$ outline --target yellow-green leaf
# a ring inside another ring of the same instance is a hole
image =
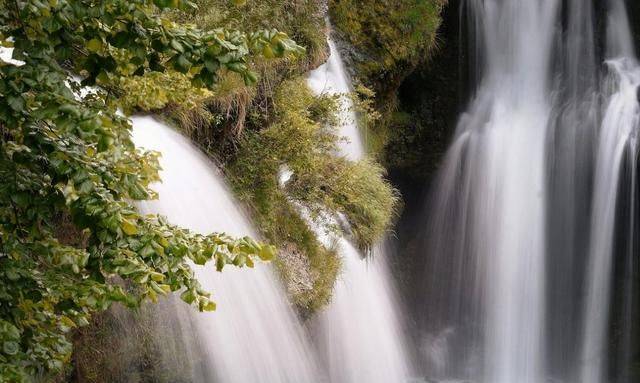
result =
[[[265,261],[269,261],[273,259],[276,251],[274,246],[270,245],[263,245],[258,254],[261,260]]]
[[[156,272],[152,272],[151,271],[150,276],[153,281],[160,282],[164,280],[165,278],[165,276],[161,273]]]
[[[132,222],[126,219],[124,219],[121,223],[121,227],[123,231],[124,232],[128,235],[134,235],[138,233],[137,227],[136,227],[135,223]]]
[[[103,45],[101,41],[96,38],[93,38],[87,42],[86,47],[88,51],[95,53],[99,52],[102,48]]]
[[[215,311],[216,309],[216,303],[207,299],[203,299],[200,303],[200,310],[203,311]]]

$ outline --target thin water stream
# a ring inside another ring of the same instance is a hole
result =
[[[323,238],[326,244],[334,240],[343,260],[343,270],[335,287],[332,301],[327,309],[320,313],[317,322],[317,335],[321,357],[326,364],[327,372],[332,383],[372,383],[407,382],[412,372],[401,323],[400,309],[386,264],[387,251],[384,245],[374,247],[371,260],[365,260],[362,253],[355,248],[348,238],[337,238]],[[342,95],[341,104],[339,135],[348,139],[340,145],[338,154],[356,161],[366,156],[352,103],[346,95],[351,92],[350,80],[335,43],[329,39],[330,56],[327,62],[309,74],[308,85],[317,94],[325,93]]]

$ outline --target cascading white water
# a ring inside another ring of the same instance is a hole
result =
[[[614,230],[616,226],[616,210],[619,198],[620,180],[626,151],[630,145],[632,152],[636,152],[635,144],[640,126],[640,107],[639,103],[640,67],[636,60],[624,2],[617,0],[612,2],[607,29],[607,54],[613,59],[607,63],[611,73],[608,82],[614,85],[615,90],[610,97],[599,133],[599,143],[597,152],[589,256],[586,284],[587,290],[584,313],[583,342],[580,375],[580,383],[599,383],[606,379],[606,371],[609,351],[607,338],[610,317],[609,313],[614,257]],[[635,167],[635,155],[631,155],[631,168]]]
[[[545,273],[544,250],[545,195],[544,184],[545,154],[545,138],[550,108],[546,101],[552,25],[548,23],[554,19],[556,1],[491,1],[475,2],[478,12],[484,13],[487,56],[485,79],[469,115],[468,125],[459,127],[474,136],[470,142],[469,171],[476,174],[470,185],[474,195],[469,207],[473,221],[470,233],[484,274],[484,335],[485,381],[496,383],[540,383],[543,379],[543,336],[545,312],[544,293]]]
[[[318,317],[318,341],[322,356],[327,364],[327,372],[332,383],[403,383],[409,378],[410,370],[405,343],[399,320],[399,310],[389,276],[386,263],[387,254],[383,245],[375,247],[372,261],[364,260],[359,251],[345,238],[334,238],[343,260],[343,270],[335,287],[332,302]],[[308,84],[315,93],[344,94],[351,91],[348,75],[334,42],[329,39],[330,57],[326,63],[310,73]],[[342,97],[339,134],[349,140],[339,146],[339,154],[355,161],[363,158],[365,154],[354,111],[349,98]],[[333,240],[323,236],[324,243],[328,244]]]
[[[461,117],[454,142],[446,158],[432,203],[434,214],[430,224],[428,239],[433,258],[428,282],[432,301],[424,302],[428,306],[449,305],[438,319],[434,318],[427,342],[447,336],[454,343],[442,342],[442,349],[427,351],[427,358],[440,363],[439,373],[446,377],[470,379],[493,383],[541,383],[544,379],[545,284],[546,156],[545,146],[551,109],[549,83],[552,45],[559,4],[557,0],[470,0],[465,3],[476,27],[476,44],[481,55],[480,70],[481,80],[469,110]],[[452,366],[442,362],[442,353],[451,353],[445,357]]]
[[[599,83],[600,65],[596,57],[595,11],[591,5],[582,0],[565,0],[566,29],[560,37],[559,49],[555,53],[559,64],[553,84],[553,108],[548,137],[547,152],[548,173],[547,212],[547,258],[546,296],[547,346],[546,357],[550,376],[559,381],[570,381],[575,375],[575,367],[578,362],[582,335],[579,323],[582,317],[583,272],[589,245],[590,219],[590,207],[592,198],[593,164],[595,137],[601,119],[600,112]]]
[[[309,73],[308,80],[309,87],[317,94],[325,94],[341,96],[340,103],[340,109],[339,134],[347,140],[340,140],[338,147],[339,154],[344,156],[351,160],[357,161],[363,157],[365,151],[360,132],[357,123],[357,119],[352,100],[347,96],[352,90],[350,84],[350,80],[336,46],[335,42],[329,39],[328,43],[330,51],[330,55],[326,63]]]
[[[609,316],[608,310],[612,272],[616,208],[621,167],[625,149],[633,135],[637,134],[640,121],[640,110],[637,97],[637,90],[640,85],[640,69],[635,62],[629,59],[621,59],[609,62],[617,82],[618,90],[611,98],[601,127],[596,166],[590,249],[587,279],[587,293],[584,317],[586,321],[583,335],[584,343],[582,354],[581,383],[599,383],[603,381],[606,366],[607,332]]]
[[[426,296],[422,336],[425,373],[437,379],[462,379],[490,383],[539,383],[547,381],[590,383],[637,381],[630,366],[635,352],[633,317],[637,314],[637,180],[640,68],[635,57],[624,0],[591,1],[579,0],[465,0],[464,5],[478,66],[472,69],[480,79],[468,111],[461,116],[454,141],[441,168],[429,206],[429,224],[426,234],[427,259]],[[600,64],[605,61],[610,73],[602,84]],[[606,38],[597,29],[606,24]]]
[[[347,239],[341,238],[336,242],[343,261],[343,270],[335,287],[331,304],[318,317],[318,342],[327,367],[331,383],[351,383],[366,382],[379,383],[394,382],[403,383],[408,381],[410,371],[402,333],[398,321],[398,307],[395,302],[385,262],[386,250],[382,247],[378,247],[372,256],[376,258],[370,261],[363,260],[360,252]]]
[[[631,59],[635,58],[635,50],[630,28],[628,16],[626,8],[625,0],[608,0],[608,6],[609,10],[607,19],[606,42],[607,53],[608,58],[612,58],[625,57]]]
[[[185,381],[203,383],[212,381],[226,383],[295,383],[320,381],[312,350],[306,340],[304,331],[286,300],[286,296],[269,266],[258,263],[254,269],[236,269],[228,266],[219,274],[212,265],[195,268],[196,275],[204,288],[212,293],[218,307],[216,311],[209,313],[200,313],[180,307],[176,316],[184,323],[182,335],[186,343],[202,351],[197,370]],[[220,231],[236,236],[257,235],[232,197],[216,167],[184,137],[151,117],[133,117],[134,139],[138,146],[161,152],[162,183],[152,187],[159,193],[159,200],[141,203],[141,211],[165,215],[173,223],[201,233]],[[185,305],[176,301],[175,305]]]

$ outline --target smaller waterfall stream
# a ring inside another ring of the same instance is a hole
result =
[[[317,94],[325,94],[342,96],[341,100],[339,135],[347,139],[339,142],[339,154],[344,156],[351,160],[356,161],[363,157],[365,150],[357,123],[357,117],[351,99],[345,96],[352,91],[349,78],[335,43],[333,40],[329,39],[328,43],[330,50],[330,55],[326,63],[309,73],[308,82],[309,87]]]
[[[618,90],[611,98],[601,127],[596,168],[590,253],[585,314],[584,341],[582,359],[581,383],[599,383],[604,379],[607,357],[607,332],[609,317],[608,311],[611,289],[614,242],[614,231],[616,224],[616,206],[618,202],[618,192],[625,151],[637,134],[640,121],[640,110],[637,97],[640,84],[640,69],[634,60],[624,58],[609,62]]]
[[[635,175],[632,171],[630,183],[620,182],[625,168],[635,169],[637,158],[637,138],[640,127],[640,67],[635,56],[628,18],[623,0],[611,0],[607,24],[607,55],[612,58],[607,62],[610,72],[607,82],[612,90],[600,129],[596,159],[595,178],[588,267],[587,276],[580,375],[580,383],[599,383],[608,379],[608,362],[618,357],[625,358],[626,350],[617,355],[610,345],[608,338],[611,319],[610,311],[616,259],[616,233],[619,207],[623,195],[629,191],[631,203],[629,228],[633,228],[635,188]],[[622,337],[631,337],[629,326],[624,325],[618,331],[622,331]],[[634,294],[629,291],[624,298],[628,303]],[[633,245],[626,247],[631,252],[629,259],[633,261]],[[633,231],[625,241],[634,241]],[[628,291],[631,281],[621,288]],[[625,274],[632,275],[633,269],[628,269]],[[631,340],[627,339],[620,343],[630,344]],[[627,306],[622,310],[631,310]]]
[[[276,277],[267,265],[257,264],[255,269],[237,269],[227,266],[222,273],[216,272],[214,266],[195,267],[196,274],[203,287],[211,293],[219,306],[213,313],[198,313],[194,310],[177,309],[176,315],[184,325],[183,342],[199,348],[202,354],[198,369],[186,381],[200,383],[218,382],[225,383],[311,383],[319,380],[312,350],[306,340],[304,332],[288,303]],[[231,196],[215,166],[184,137],[151,117],[133,117],[134,139],[138,146],[161,152],[162,183],[153,187],[159,194],[159,200],[141,203],[141,211],[165,215],[173,223],[201,233],[220,231],[236,236],[250,235],[256,238],[256,233]],[[175,305],[186,305],[177,301]]]
[[[402,383],[408,380],[410,372],[409,364],[399,320],[398,309],[386,264],[386,252],[383,246],[375,247],[372,261],[363,260],[361,254],[345,237],[334,239],[343,258],[343,271],[334,290],[334,296],[328,308],[320,314],[318,319],[320,352],[327,365],[328,374],[332,383]],[[326,63],[310,73],[308,84],[315,93],[344,94],[351,92],[348,75],[334,42],[329,39],[330,57]],[[340,145],[338,154],[355,161],[364,158],[365,152],[351,102],[348,98],[342,97],[339,134],[349,140]],[[331,239],[323,238],[327,244]]]

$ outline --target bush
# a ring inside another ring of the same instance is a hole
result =
[[[342,158],[327,157],[319,160],[317,171],[297,173],[287,185],[287,190],[290,196],[317,213],[326,212],[343,215],[347,219],[349,227],[344,229],[349,231],[357,245],[362,249],[367,249],[383,236],[387,230],[394,216],[394,211],[399,199],[396,191],[384,180],[385,170],[379,165],[368,159],[362,160],[354,163]]]
[[[295,251],[300,251],[308,258],[309,274],[314,277],[313,288],[301,293],[295,288],[290,288],[296,304],[306,312],[315,310],[328,302],[339,268],[338,256],[330,249],[326,249],[319,244],[316,237],[299,214],[296,204],[302,205],[317,218],[323,213],[345,216],[350,226],[348,231],[362,248],[368,247],[380,238],[389,227],[398,198],[396,192],[384,179],[384,170],[368,159],[356,163],[334,156],[339,138],[336,131],[338,100],[335,96],[314,96],[301,78],[283,82],[274,94],[274,113],[271,125],[259,132],[251,132],[242,140],[240,149],[229,167],[235,189],[254,208],[259,225],[267,238],[285,248],[292,244]],[[294,174],[284,189],[279,184],[280,171],[285,168]],[[281,264],[282,275],[287,285],[291,287],[291,276],[286,264]],[[340,227],[328,227],[329,230],[340,230]]]
[[[330,13],[334,24],[350,44],[358,50],[361,55],[354,55],[359,75],[372,82],[389,75],[409,69],[428,57],[430,51],[436,42],[436,32],[440,24],[440,11],[447,0],[330,0]]]

